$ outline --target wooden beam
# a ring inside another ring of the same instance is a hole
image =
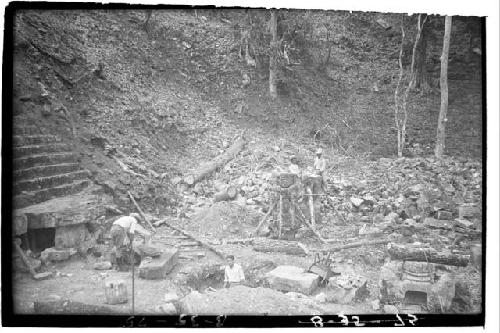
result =
[[[151,223],[135,200],[133,196],[130,192],[131,191],[127,191],[127,192],[133,203],[141,215],[153,231],[156,233],[156,229],[155,228]]]

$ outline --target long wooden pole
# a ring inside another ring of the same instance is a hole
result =
[[[220,258],[225,259],[225,255],[214,248],[207,243],[201,240],[189,233],[171,224],[170,224],[165,220],[163,223],[167,225],[169,227],[192,239],[196,241],[202,245],[219,256]]]
[[[302,219],[302,222],[308,227],[309,227],[322,243],[326,244],[328,243],[317,231],[314,227],[307,222],[307,218],[304,215],[296,203],[295,205],[296,209],[298,210],[301,215]]]
[[[381,239],[383,240],[366,241],[356,242],[342,245],[334,246],[329,246],[324,249],[330,251],[335,251],[345,249],[358,247],[372,245],[385,244],[390,242],[390,240],[386,239]]]
[[[257,235],[264,222],[266,221],[267,217],[271,214],[275,207],[277,203],[275,200],[270,206],[268,211],[259,223],[257,227],[253,233],[255,235]]]
[[[327,200],[329,200],[331,202],[331,206],[335,213],[341,218],[344,223],[348,223],[347,222],[343,216],[344,215],[341,215],[339,211],[335,208],[333,200],[327,195],[326,194]]]
[[[127,192],[133,203],[141,215],[150,227],[152,230],[156,232],[156,230],[151,223],[135,200],[133,196],[130,192],[131,191],[127,191]]]
[[[14,241],[14,245],[17,252],[20,256],[23,262],[27,267],[30,273],[34,278],[36,274],[37,274],[32,267],[28,259],[22,250],[19,245],[16,241]]]
[[[307,187],[307,192],[310,196],[309,197],[309,203],[311,222],[311,224],[314,228],[315,224],[315,220],[314,205],[314,200],[312,195],[312,191],[310,187]]]
[[[279,219],[278,234],[278,238],[281,238],[282,227],[282,223],[283,205],[283,201],[282,196],[280,193],[279,202]]]

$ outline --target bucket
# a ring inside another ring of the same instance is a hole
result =
[[[117,304],[126,303],[128,300],[127,289],[124,280],[109,280],[105,282],[105,288],[106,304]]]

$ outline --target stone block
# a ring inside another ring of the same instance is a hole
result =
[[[14,254],[13,258],[14,264],[14,268],[16,271],[25,272],[29,272],[29,270],[20,256]],[[27,256],[27,259],[33,269],[36,271],[41,268],[41,261],[31,257]]]
[[[351,203],[353,206],[354,207],[359,207],[362,203],[363,205],[364,200],[360,198],[352,197],[350,199]]]
[[[387,305],[386,303],[383,308],[384,312],[388,314],[398,314],[399,312],[398,308],[396,306],[392,305]]]
[[[157,312],[164,315],[177,315],[178,313],[178,311],[174,304],[170,303],[166,303],[157,307]]]
[[[176,292],[172,292],[165,294],[164,299],[165,302],[169,303],[175,301],[176,301],[180,298],[179,297]]]
[[[13,233],[16,237],[17,236],[21,235],[27,232],[27,228],[28,224],[26,215],[24,214],[15,214],[14,212],[13,221]]]
[[[112,268],[112,266],[111,262],[107,261],[101,261],[103,262],[98,262],[93,265],[94,269],[97,270],[108,270]]]
[[[452,213],[448,211],[442,210],[441,210],[437,212],[437,219],[440,220],[452,220],[453,218]]]
[[[399,216],[398,214],[394,212],[390,212],[389,214],[384,217],[384,221],[388,223],[396,223],[397,219]]]
[[[89,233],[86,226],[83,224],[76,225],[72,225],[60,227],[56,228],[55,236],[54,240],[56,249],[71,248],[75,247],[76,248],[82,245]]]
[[[474,228],[474,223],[469,221],[465,219],[455,219],[455,223],[458,227],[465,228]]]
[[[438,280],[434,282],[434,278],[430,281],[426,281],[422,279],[408,276],[403,270],[402,262],[398,261],[394,261],[386,264],[382,267],[380,277],[380,287],[381,294],[386,294],[390,298],[394,297],[402,302],[409,293],[425,293],[428,303],[431,299],[440,300],[438,302],[446,311],[451,306],[451,302],[455,294],[455,281],[453,273],[443,273]],[[432,277],[434,270],[432,263],[429,269]],[[428,265],[422,262],[422,265]]]
[[[139,276],[144,279],[163,279],[174,267],[177,263],[178,257],[178,250],[174,248],[174,249],[165,250],[160,257],[156,258],[144,259],[139,267]]]
[[[351,302],[357,297],[361,297],[362,293],[366,291],[366,286],[367,282],[366,278],[355,275],[343,274],[339,276],[331,277],[328,281],[327,293],[327,297],[328,301],[337,303],[342,304],[346,304]]]
[[[77,252],[76,251],[76,250],[72,248],[58,249],[52,248],[48,248],[41,252],[41,254],[40,259],[45,263],[53,261],[63,261],[68,259]]]
[[[476,267],[480,269],[481,269],[482,265],[482,249],[481,245],[477,244],[475,244],[471,246],[471,261],[474,265]]]
[[[455,277],[453,273],[446,273],[441,275],[438,281],[431,286],[431,292],[427,295],[431,296],[438,298],[439,302],[443,309],[448,310],[451,306],[452,301],[455,296],[456,284]]]
[[[475,205],[463,205],[459,206],[458,211],[459,219],[464,219],[473,217],[477,217],[481,215],[481,211],[479,207]]]
[[[356,290],[352,288],[348,289],[342,288],[337,286],[333,286],[333,287],[328,288],[326,293],[327,301],[330,302],[341,304],[347,304],[351,302],[352,302],[355,297]]]
[[[306,273],[304,269],[296,266],[278,266],[277,268],[266,274],[266,278],[272,288],[278,290],[286,292],[293,291],[305,294],[310,295],[314,289],[318,286],[319,280],[319,276],[311,273]]]

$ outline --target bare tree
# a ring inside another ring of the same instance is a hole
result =
[[[271,32],[272,36],[270,48],[270,53],[269,76],[269,91],[272,98],[277,98],[278,94],[277,93],[277,77],[278,63],[277,59],[278,55],[278,47],[277,24],[277,15],[276,10],[271,10],[270,27]]]
[[[422,23],[421,30],[421,36],[417,50],[418,50],[416,60],[416,70],[414,74],[415,76],[415,88],[425,88],[427,85],[427,75],[426,71],[427,53],[427,46],[428,32]]]
[[[402,157],[403,151],[405,147],[406,139],[406,126],[408,117],[407,106],[407,102],[410,91],[414,85],[415,79],[414,71],[416,51],[421,34],[422,28],[425,23],[427,16],[422,20],[421,18],[421,14],[419,14],[417,24],[417,32],[413,46],[412,57],[410,72],[410,80],[402,97],[399,96],[399,89],[403,76],[402,58],[405,33],[403,25],[403,18],[402,16],[401,25],[402,39],[400,48],[399,59],[399,73],[398,80],[395,92],[395,120],[397,131],[397,141],[398,157]]]
[[[153,10],[149,9],[145,11],[145,22],[143,23],[143,27],[149,34],[150,30],[150,21],[152,17],[153,13]]]
[[[437,159],[441,159],[443,155],[445,146],[445,125],[447,121],[448,99],[448,81],[447,77],[448,71],[448,63],[449,49],[451,34],[452,16],[445,16],[445,29],[443,43],[443,48],[441,58],[440,91],[441,89],[441,103],[437,129],[437,134],[435,152],[435,156]]]

